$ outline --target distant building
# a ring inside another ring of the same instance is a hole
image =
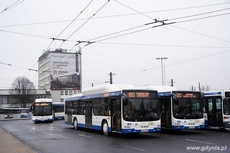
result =
[[[12,94],[12,90],[14,89],[0,89],[0,108],[11,107],[21,107],[21,106],[13,104],[16,99],[17,101],[17,98],[16,97],[20,95],[16,94]],[[51,98],[51,96],[49,92],[48,94],[46,90],[39,89],[35,89],[35,93],[33,94],[28,95],[29,99],[31,102],[32,103],[28,103],[27,107],[31,107],[29,106],[36,100],[34,99],[41,98]]]
[[[55,51],[48,50],[42,54],[39,58],[38,63],[38,87],[39,89],[43,89],[50,93],[53,100],[54,101],[63,101],[65,97],[67,97],[80,92],[81,88],[80,60],[81,58],[79,53],[71,53],[66,51],[68,50],[60,49],[53,50]]]

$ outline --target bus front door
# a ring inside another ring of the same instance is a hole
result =
[[[88,128],[92,128],[92,102],[90,101],[91,102],[86,102],[85,108],[86,106],[85,119],[85,127]]]
[[[171,113],[172,115],[171,110],[171,103],[170,99],[171,99],[170,97],[168,98],[161,99],[161,114],[160,112],[161,120],[161,127],[164,128],[171,128],[172,124],[171,121],[172,123]]]
[[[121,131],[121,103],[120,99],[111,99],[111,115],[112,123],[111,121],[112,125],[110,126],[112,126],[112,130],[115,131]]]
[[[208,112],[207,110],[208,122],[208,126],[212,126],[219,127],[223,126],[222,112],[221,107],[222,109],[221,104],[221,99],[219,98],[210,98],[206,101],[207,103],[207,105],[208,109],[207,107]]]

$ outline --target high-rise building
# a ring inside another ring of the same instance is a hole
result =
[[[76,53],[68,52],[66,51],[68,50],[61,49],[57,49],[53,51],[49,50],[45,51],[39,58],[38,63],[38,88],[41,89],[45,89],[46,91],[51,93],[51,98],[55,101],[63,101],[64,98],[71,95],[79,93],[81,89],[81,65],[80,67],[81,54],[77,52]]]

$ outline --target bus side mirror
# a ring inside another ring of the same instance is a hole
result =
[[[174,101],[175,105],[178,105],[179,101],[176,95],[173,94],[172,97]]]
[[[33,105],[33,103],[30,107],[30,113],[32,111]]]
[[[128,103],[128,99],[127,96],[123,94],[121,97],[122,99],[123,104],[125,107]]]

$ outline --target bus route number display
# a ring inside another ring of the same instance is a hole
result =
[[[197,93],[187,93],[181,92],[177,92],[176,94],[178,98],[197,98]]]
[[[127,92],[126,95],[130,98],[148,98],[149,96],[149,92]]]
[[[48,106],[50,104],[46,103],[35,103],[35,106]]]

